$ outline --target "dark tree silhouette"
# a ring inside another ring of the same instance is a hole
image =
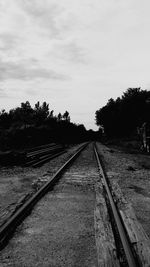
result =
[[[53,116],[54,110],[52,110],[49,115],[49,117],[53,118],[54,114]]]
[[[61,121],[62,117],[62,114],[60,112],[57,117],[58,117],[58,121]]]
[[[13,148],[15,149],[29,147],[36,145],[44,144],[49,142],[68,143],[77,143],[85,141],[89,138],[91,139],[95,136],[95,132],[89,131],[91,132],[86,131],[84,125],[80,124],[79,125],[70,122],[70,116],[67,110],[63,115],[59,112],[58,116],[54,116],[54,111],[49,111],[49,105],[44,101],[41,105],[39,100],[35,105],[33,109],[28,101],[25,102],[21,103],[21,106],[14,109],[12,109],[7,113],[4,109],[0,113],[0,149],[4,149],[4,150]]]
[[[112,98],[108,100],[107,104],[103,107],[96,111],[96,124],[100,126],[103,125],[105,129],[105,133],[109,136],[125,136],[133,134],[136,130],[138,126],[139,126],[145,121],[149,121],[150,119],[149,115],[150,113],[150,101],[149,103],[150,95],[150,91],[145,90],[141,90],[141,88],[128,88],[123,94],[121,98],[117,98],[116,100],[112,99]]]
[[[67,111],[65,111],[64,115],[63,113],[63,118],[67,121],[69,122],[70,120],[69,112]]]
[[[49,104],[48,104],[45,102],[44,101],[42,105],[41,106],[39,100],[35,105],[35,114],[36,122],[37,124],[41,124],[43,122],[48,118],[49,112]]]

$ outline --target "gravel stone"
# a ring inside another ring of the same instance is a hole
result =
[[[51,191],[37,203],[30,216],[26,218],[22,224],[18,228],[14,236],[10,241],[7,247],[1,252],[0,259],[1,267],[14,266],[18,267],[23,266],[36,266],[41,267],[52,266],[90,267],[88,266],[94,267],[98,266],[94,224],[95,192],[94,186],[99,176],[98,175],[97,168],[92,147],[91,143],[80,155],[70,168],[69,167],[52,191]]]
[[[22,204],[23,199],[26,199],[26,197],[29,197],[43,185],[65,162],[78,148],[80,145],[73,146],[75,147],[70,147],[67,151],[67,153],[63,154],[38,168],[26,167],[21,167],[15,166],[11,168],[7,167],[0,168],[0,225],[2,225],[16,209],[20,205]]]
[[[149,238],[150,236],[150,229],[149,225],[150,217],[150,156],[138,153],[131,154],[123,151],[120,147],[118,149],[117,147],[113,148],[113,153],[110,153],[110,149],[106,146],[99,143],[98,146],[99,152],[104,163],[105,169],[110,182],[115,188],[114,183],[118,184],[121,189],[124,196],[127,202],[132,204],[137,218],[143,227]]]

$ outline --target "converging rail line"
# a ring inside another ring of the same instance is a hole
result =
[[[39,149],[43,149],[48,147],[52,147],[56,145],[56,143],[50,143],[42,145],[41,145],[26,149],[27,154],[28,153],[33,152]]]
[[[26,155],[26,161],[25,166],[28,167],[28,166],[37,167],[41,166],[41,165],[50,160],[66,152],[65,147],[63,145],[57,144],[49,144],[47,145],[38,147],[33,150],[27,152]]]
[[[79,262],[77,265],[64,265],[66,266],[87,266],[89,252],[91,262],[98,262],[99,265],[88,265],[92,266],[104,266],[137,267],[150,265],[143,265],[139,251],[136,251],[131,241],[123,219],[111,192],[111,184],[109,181],[99,153],[99,145],[93,144],[83,143],[76,151],[42,187],[16,211],[0,229],[0,251],[4,248],[15,231],[18,225],[29,215],[36,204],[47,192],[51,190],[51,194],[47,194],[47,201],[44,197],[39,204],[40,208],[36,215],[34,213],[29,218],[34,233],[34,226],[32,226],[35,216],[37,222],[39,219],[38,230],[41,224],[46,225],[41,231],[42,235],[40,237],[44,239],[36,246],[36,238],[32,237],[32,244],[36,252],[44,243],[46,247],[49,241],[49,262],[58,261],[57,252],[60,256],[60,260],[64,255],[64,261],[59,266],[63,266],[64,262],[68,262],[72,259]],[[42,147],[38,150],[28,152],[30,157],[37,155],[39,150],[41,155],[38,161],[41,161],[49,149],[46,147]],[[103,239],[103,224],[109,225],[110,229],[105,229],[111,232],[111,240]],[[103,214],[104,206],[105,206],[107,217],[96,217],[95,207],[101,209]],[[105,245],[100,247],[103,249],[100,254],[97,243],[106,241]],[[53,145],[50,149],[51,152],[53,147],[59,153],[57,149],[60,149],[59,145]],[[97,202],[97,193],[103,200],[103,202]],[[84,253],[84,245],[88,247],[86,255],[80,255]],[[85,265],[80,265],[80,256],[84,261]],[[48,235],[48,240],[45,241],[44,232],[46,228],[46,239]],[[96,231],[102,231],[98,237]],[[101,191],[96,190],[100,184]],[[114,253],[107,254],[110,249]],[[68,251],[71,251],[71,256],[67,255]],[[30,242],[30,235],[29,238],[26,248]],[[98,204],[106,202],[103,206]],[[73,235],[75,227],[77,231]],[[20,250],[17,251],[20,258]],[[35,210],[39,209],[36,205]],[[91,222],[89,218],[92,218]],[[43,259],[43,253],[41,257]],[[93,251],[90,256],[92,249]],[[28,250],[27,257],[29,252]]]
[[[113,220],[114,220],[117,227],[117,228],[124,252],[127,263],[129,267],[137,267],[141,266],[136,256],[131,243],[127,235],[123,221],[121,218],[121,216],[114,201],[108,184],[104,169],[103,169],[99,155],[97,149],[96,145],[95,144],[94,149],[95,155],[98,166],[99,172],[104,189],[106,192],[109,203],[111,210],[112,215],[113,213]],[[126,263],[124,263],[120,266],[126,266]],[[112,218],[110,216],[110,218],[112,222]],[[114,235],[116,234],[114,230]],[[113,225],[112,228],[114,228]]]
[[[39,200],[51,189],[52,189],[55,184],[59,179],[68,166],[78,157],[81,152],[88,144],[89,143],[84,143],[84,144],[79,147],[79,148],[67,161],[53,176],[50,181],[46,182],[28,201],[24,204],[23,204],[21,208],[19,208],[16,212],[0,229],[0,250],[4,248],[10,238],[12,234],[15,230],[16,228],[31,211],[32,209]]]

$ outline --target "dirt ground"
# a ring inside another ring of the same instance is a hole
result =
[[[69,157],[78,149],[79,145],[69,148],[65,154],[63,154],[38,168],[26,167],[20,167],[16,166],[12,167],[0,167],[0,225],[2,225],[15,210],[21,204],[36,191],[40,187],[60,168],[62,164],[64,164]]]
[[[14,266],[18,267],[22,266],[53,267],[67,267],[81,267],[79,266],[88,267],[88,266],[97,267],[97,254],[95,238],[94,223],[95,191],[94,186],[98,178],[97,166],[95,160],[93,149],[92,149],[91,145],[87,147],[67,170],[55,186],[53,190],[49,192],[37,203],[30,216],[28,216],[18,228],[14,236],[9,243],[0,254],[0,266],[6,267],[9,266]]]
[[[114,242],[109,220],[104,201],[94,154],[92,143],[85,151],[81,153],[81,156],[66,173],[61,181],[53,192],[49,194],[37,205],[32,217],[29,216],[18,229],[16,234],[2,254],[2,266],[98,266],[95,260],[98,256],[99,266],[106,266],[100,264],[108,261],[108,256],[110,256],[111,265],[114,251]],[[105,145],[97,143],[98,149],[107,175],[111,185],[115,188],[115,184],[119,186],[126,201],[131,204],[138,220],[149,238],[150,238],[150,230],[149,226],[150,216],[150,155],[143,154],[137,151],[126,150],[116,145]],[[16,167],[12,168],[1,168],[0,177],[0,219],[1,225],[7,218],[9,213],[13,211],[22,198],[36,190],[48,180],[79,146],[71,148],[67,153],[36,169]],[[48,255],[45,253],[50,253],[50,258],[43,259],[43,255]],[[94,235],[94,219],[95,221],[95,238]],[[58,251],[60,251],[59,257],[56,256]],[[46,216],[43,223],[41,223],[45,215]],[[25,265],[26,259],[30,261]],[[97,247],[97,256],[96,255],[96,245]],[[109,266],[118,266],[115,264]],[[30,252],[30,244],[32,248]],[[43,261],[43,265],[39,264]],[[88,245],[85,251],[86,244]],[[57,209],[58,215],[56,213]]]
[[[138,220],[142,225],[149,238],[150,236],[150,229],[149,225],[150,219],[150,155],[147,155],[134,150],[134,152],[128,149],[121,148],[121,146],[114,145],[106,146],[101,144],[99,147],[99,151],[102,157],[107,175],[112,183],[118,183],[120,187],[127,202],[131,203],[134,209],[136,216]]]

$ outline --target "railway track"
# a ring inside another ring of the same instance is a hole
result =
[[[25,165],[26,167],[30,166],[34,167],[38,167],[50,160],[66,152],[65,147],[63,145],[57,144],[48,144],[43,146],[37,147],[26,152],[26,156]]]
[[[43,149],[48,147],[52,147],[56,145],[56,143],[49,143],[47,144],[38,146],[26,149],[26,153],[34,152],[35,151],[39,149]]]
[[[128,235],[122,218],[117,206],[114,200],[111,192],[111,188],[101,160],[98,151],[96,144],[94,147],[95,158],[97,163],[101,182],[102,182],[103,188],[106,204],[113,233],[116,246],[117,256],[119,263],[120,264],[116,266],[125,267],[133,267],[148,266],[146,265],[142,265],[140,260]],[[74,154],[56,173],[51,179],[51,180],[47,182],[16,212],[0,229],[0,251],[4,248],[17,227],[31,211],[35,205],[48,191],[53,189],[55,185],[61,177],[61,176],[71,164],[77,158],[87,145],[87,143],[81,146]],[[39,153],[36,149],[35,151],[30,151],[28,155],[32,157]],[[40,149],[41,153],[47,153],[48,148],[44,147]],[[104,265],[107,266],[115,266],[113,265]]]
[[[46,182],[30,199],[18,209],[15,213],[0,229],[0,250],[1,250],[5,247],[12,235],[16,228],[31,211],[32,209],[35,205],[48,191],[52,189],[55,184],[59,179],[62,174],[71,163],[78,157],[81,152],[87,145],[87,143],[86,143],[81,146],[80,147],[67,161],[53,176],[50,181]]]
[[[109,184],[102,162],[98,153],[98,151],[96,146],[95,144],[94,149],[95,155],[101,180],[102,182],[105,195],[105,198],[112,227],[115,241],[116,243],[116,247],[119,260],[121,266],[135,267],[139,267],[142,266],[135,251],[134,250],[132,243],[131,243],[124,225],[123,221],[113,198]]]

